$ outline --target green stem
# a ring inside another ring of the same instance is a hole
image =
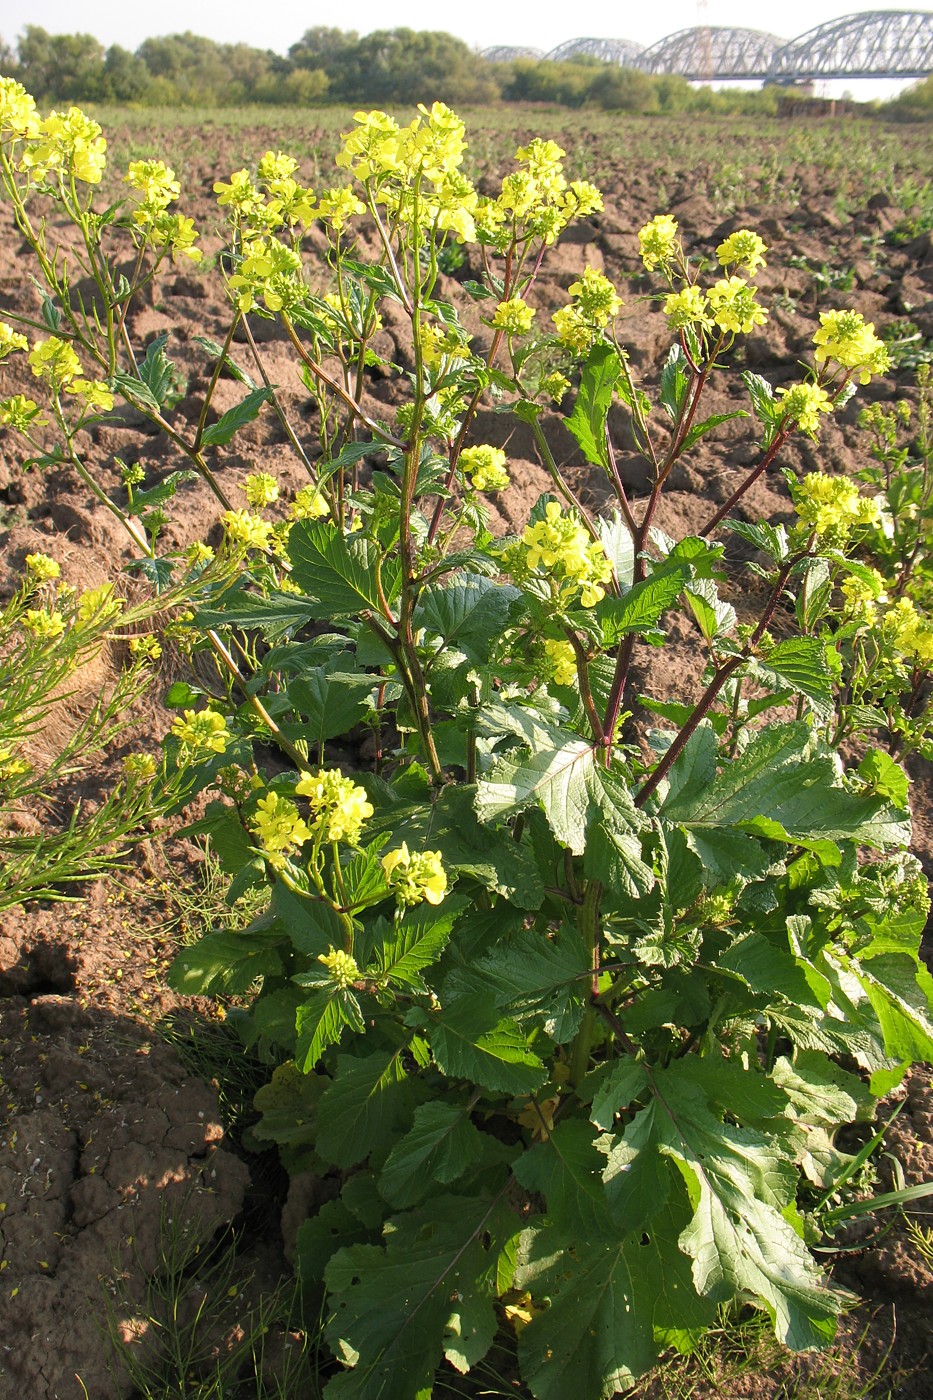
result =
[[[570,1081],[574,1088],[578,1089],[588,1071],[598,1012],[595,1003],[598,992],[600,947],[599,942],[600,918],[600,906],[603,888],[599,881],[593,880],[588,882],[578,913],[578,926],[588,952],[591,971],[591,998],[572,1046],[570,1062]]]

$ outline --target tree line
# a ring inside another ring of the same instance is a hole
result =
[[[544,102],[573,108],[587,106],[644,114],[674,114],[693,111],[774,114],[782,91],[774,87],[753,91],[698,89],[679,76],[653,76],[580,54],[564,62],[529,58],[489,63],[462,41],[447,33],[396,28],[364,35],[323,26],[311,28],[284,55],[242,43],[221,43],[190,32],[148,39],[133,52],[114,44],[107,48],[90,34],[53,34],[29,24],[13,47],[0,41],[0,71],[19,80],[42,104],[109,102],[154,106],[239,106],[253,103],[300,106],[410,103],[414,93],[423,101],[443,100],[453,105],[486,105],[501,102]],[[930,101],[891,103],[892,114],[913,118],[930,115]]]

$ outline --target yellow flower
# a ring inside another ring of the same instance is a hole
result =
[[[137,752],[125,756],[122,764],[124,775],[128,782],[132,783],[145,781],[155,776],[157,769],[156,759],[151,755],[143,752]]]
[[[410,853],[404,842],[401,847],[384,855],[381,862],[389,888],[395,895],[400,907],[413,906],[425,901],[433,905],[439,904],[446,894],[448,883],[440,852],[425,851],[420,853]]]
[[[585,528],[573,515],[563,512],[558,502],[550,501],[545,506],[545,518],[526,526],[521,539],[526,547],[524,567],[533,570],[542,568],[559,583],[569,584],[569,601],[574,601],[574,595],[579,591],[579,602],[585,607],[590,607],[606,595],[603,586],[611,577],[611,567],[600,542],[592,540]]]
[[[173,170],[160,160],[138,160],[130,163],[124,181],[143,195],[143,203],[153,209],[162,209],[179,197],[180,185]]]
[[[663,309],[672,330],[678,331],[689,325],[694,325],[704,329],[710,328],[713,323],[709,315],[709,307],[706,296],[700,287],[691,284],[678,292],[671,293],[666,297]]]
[[[187,749],[197,752],[201,750],[218,753],[224,753],[233,736],[227,728],[225,718],[220,714],[212,710],[197,711],[186,709],[183,713],[183,718],[174,720],[170,731]]]
[[[584,354],[591,348],[599,333],[597,328],[588,320],[579,306],[571,304],[557,310],[552,315],[558,338],[562,345],[576,354]]]
[[[2,77],[0,81],[0,135],[8,132],[15,137],[34,136],[38,134],[39,120],[35,100],[21,84],[8,77]]]
[[[285,853],[298,848],[313,835],[311,830],[300,816],[296,805],[287,798],[274,792],[270,792],[258,800],[256,812],[251,819],[251,825],[258,835],[263,848],[271,854]]]
[[[542,377],[540,388],[546,394],[555,402],[559,404],[571,386],[570,380],[563,374],[559,372],[554,372]]]
[[[784,417],[794,423],[804,432],[815,437],[820,429],[819,414],[833,412],[833,404],[827,391],[815,383],[800,382],[788,387],[781,387],[775,392],[784,399],[780,406]]]
[[[323,494],[314,485],[307,485],[298,489],[289,510],[289,516],[293,521],[308,518],[319,518],[328,514],[329,508],[327,501]]]
[[[312,831],[327,841],[358,845],[363,822],[375,812],[364,790],[337,769],[320,772],[316,775],[304,773],[295,788],[296,795],[308,797],[312,818]]]
[[[263,472],[249,474],[245,479],[242,488],[245,492],[248,504],[253,507],[259,509],[266,507],[277,499],[279,494],[279,489],[277,481],[271,474]]]
[[[131,656],[143,661],[156,661],[162,656],[162,648],[156,637],[151,634],[145,634],[130,637],[128,645]]]
[[[400,147],[400,131],[397,123],[383,111],[359,112],[353,117],[358,126],[352,131],[342,135],[343,149],[336,157],[336,166],[349,169],[362,181],[395,172],[401,168]]]
[[[351,187],[339,187],[325,191],[318,203],[317,215],[328,223],[334,231],[340,232],[351,218],[365,212],[366,205],[356,196]]]
[[[577,680],[576,656],[572,644],[565,640],[545,639],[544,649],[549,666],[549,678],[559,685],[564,686],[574,685]]]
[[[506,455],[503,450],[489,445],[478,445],[463,450],[460,456],[460,466],[464,473],[470,476],[471,484],[475,490],[490,492],[504,490],[509,484],[510,479],[506,466]]]
[[[97,587],[84,591],[78,600],[77,613],[77,622],[81,625],[86,625],[92,622],[101,623],[119,615],[123,608],[123,600],[115,594],[113,584],[107,582]]]
[[[347,989],[360,979],[360,969],[353,956],[343,951],[332,948],[329,953],[318,955],[318,961],[324,965],[340,988]]]
[[[24,148],[21,164],[24,169],[36,169],[41,175],[53,170],[59,170],[85,183],[99,184],[106,162],[106,142],[102,136],[100,125],[76,107],[71,107],[66,115],[54,111],[43,121],[39,122],[35,140]]]
[[[794,490],[795,508],[802,522],[829,544],[843,544],[853,530],[861,525],[876,524],[879,518],[878,504],[875,500],[861,496],[856,484],[847,478],[812,473],[805,476]]]
[[[270,547],[273,525],[259,517],[243,510],[228,510],[222,514],[221,519],[229,541],[238,547],[266,549]]]
[[[753,275],[758,266],[766,266],[764,254],[768,249],[758,234],[744,228],[728,236],[716,249],[717,257],[723,267],[744,265],[749,275]]]
[[[61,573],[59,564],[49,556],[40,552],[27,554],[25,560],[31,583],[40,583],[59,578]]]
[[[202,567],[211,562],[215,557],[215,553],[212,547],[200,541],[196,541],[189,546],[185,552],[185,560],[191,568]]]
[[[874,323],[866,323],[862,315],[854,310],[826,311],[820,315],[821,327],[814,335],[815,359],[818,364],[831,359],[845,369],[858,373],[862,385],[867,384],[873,374],[883,373],[891,365],[885,344],[874,334]]]
[[[251,240],[245,245],[243,258],[236,273],[229,278],[229,286],[237,292],[237,303],[241,311],[250,311],[261,299],[269,311],[288,310],[306,297],[306,288],[301,279],[301,259],[299,254],[274,237]]]
[[[569,294],[576,300],[583,315],[593,324],[604,328],[620,309],[622,302],[612,282],[599,271],[588,267],[584,271],[581,279],[569,286]]]
[[[65,630],[64,618],[58,610],[26,609],[23,619],[23,626],[36,638],[42,640],[52,640],[62,635]]]
[[[193,219],[182,215],[160,212],[152,221],[149,231],[151,241],[155,247],[170,247],[173,262],[182,256],[196,263],[204,257],[201,251],[193,246],[200,235],[194,226]]]
[[[852,574],[841,583],[841,591],[845,600],[841,614],[846,620],[855,621],[868,626],[873,626],[877,620],[877,605],[888,602],[888,596],[885,590],[885,580],[878,570],[871,568],[869,581]]]
[[[764,324],[769,314],[755,299],[756,288],[748,285],[745,279],[735,276],[717,281],[707,294],[714,321],[722,330],[734,333],[749,333],[756,326]]]
[[[48,379],[54,392],[59,390],[81,374],[81,364],[71,344],[52,335],[49,339],[36,341],[28,357],[28,361],[35,377]]]
[[[28,350],[28,340],[24,335],[15,331],[7,323],[0,321],[0,363],[16,350]]]
[[[646,269],[651,271],[660,266],[667,267],[673,259],[677,250],[678,222],[671,214],[657,215],[638,231],[638,236],[641,256]]]
[[[41,411],[36,402],[23,395],[15,395],[0,401],[0,426],[8,427],[24,433],[33,425],[40,426],[46,421],[41,416]]]
[[[527,305],[521,297],[516,297],[499,303],[492,319],[491,324],[494,328],[503,330],[510,335],[523,334],[530,330],[536,314],[535,310]]]
[[[114,395],[105,382],[78,377],[71,380],[66,386],[66,393],[83,397],[87,409],[93,409],[98,408],[108,412],[112,410],[114,405]]]
[[[218,205],[229,207],[235,214],[248,215],[262,204],[262,197],[255,187],[247,170],[243,169],[231,174],[229,182],[218,182],[213,185],[213,192],[218,195]]]

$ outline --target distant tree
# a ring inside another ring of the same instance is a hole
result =
[[[279,62],[274,54],[243,44],[221,44],[190,32],[150,39],[140,45],[137,54],[153,77],[165,79],[175,91],[177,100],[187,105],[231,105],[251,98],[255,87],[273,70],[274,63]]]
[[[882,115],[889,116],[902,121],[926,121],[933,120],[933,75],[909,87],[888,103],[882,105],[880,109]]]
[[[146,65],[138,56],[117,45],[108,48],[104,61],[103,94],[107,101],[122,102],[141,102],[146,100],[153,80]]]
[[[324,102],[329,88],[329,76],[321,69],[294,68],[291,72],[266,74],[257,84],[252,95],[256,102],[302,106],[311,106]]]
[[[75,102],[93,100],[104,96],[104,48],[93,36],[86,34],[52,35],[39,26],[28,25],[18,43],[17,78],[38,100],[44,102]]]
[[[355,31],[345,31],[335,28],[323,26],[317,26],[306,31],[301,40],[291,46],[288,51],[289,60],[297,67],[302,68],[329,70],[332,62],[341,60],[347,52],[354,49],[359,43],[359,34]]]
[[[401,29],[376,31],[325,60],[324,66],[331,80],[330,95],[337,101],[381,103],[446,101],[452,104],[491,101],[499,95],[498,85],[490,67],[462,41],[446,33]]]

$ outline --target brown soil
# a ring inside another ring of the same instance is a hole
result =
[[[92,889],[80,906],[32,907],[0,915],[0,1400],[82,1400],[127,1400],[131,1382],[109,1373],[110,1349],[99,1330],[106,1293],[116,1294],[127,1341],[171,1213],[205,1236],[250,1218],[249,1201],[265,1187],[261,1169],[226,1143],[215,1088],[190,1073],[157,1033],[157,1022],[178,1003],[161,980],[177,934],[158,882],[197,881],[198,852],[176,842],[169,862],[157,837],[138,846],[126,879]],[[791,257],[853,269],[854,289],[820,296],[821,309],[853,305],[881,327],[908,313],[926,338],[933,338],[933,256],[929,234],[897,249],[883,239],[902,213],[878,193],[846,221],[835,212],[831,171],[800,171],[807,198],[793,210],[776,204],[736,210],[724,223],[693,188],[689,171],[669,182],[670,210],[679,218],[688,252],[708,256],[728,231],[757,227],[774,250],[755,280],[772,313],[770,325],[744,340],[743,364],[778,384],[793,380],[816,325],[816,295],[809,271],[787,265]],[[840,1259],[836,1275],[864,1300],[844,1329],[839,1367],[869,1378],[891,1343],[888,1379],[878,1392],[918,1400],[931,1393],[933,1274],[897,1220],[880,1240]],[[127,553],[119,528],[68,470],[22,475],[17,441],[0,434],[0,591],[9,589],[26,553],[39,548],[61,560],[65,576],[79,583],[100,582]],[[534,301],[547,316],[586,265],[631,284],[621,330],[636,372],[654,376],[669,343],[663,316],[642,299],[634,231],[654,213],[649,174],[606,180],[606,210],[574,229],[548,254]],[[137,343],[168,330],[168,351],[188,380],[177,418],[196,419],[209,373],[195,335],[224,338],[225,311],[216,274],[171,267],[129,319]],[[656,522],[674,533],[694,532],[731,493],[752,460],[742,423],[731,423],[707,438],[675,475]],[[548,481],[527,428],[491,411],[481,413],[474,439],[506,446],[515,484],[493,508],[493,528],[514,531]],[[910,396],[909,375],[874,382],[823,428],[819,446],[799,441],[782,462],[800,470],[856,471],[866,458],[854,424],[858,402]],[[260,467],[279,477],[285,499],[305,480],[274,415],[267,411],[218,458],[217,470],[235,506],[244,472]],[[168,439],[142,433],[131,409],[92,430],[86,453],[99,477],[117,490],[117,460],[141,463],[149,483],[178,463]],[[918,1070],[904,1088],[905,1106],[887,1136],[910,1184],[933,1178],[933,1092],[928,1071]],[[690,696],[699,680],[691,631],[674,621],[671,641],[635,679],[658,695]],[[306,401],[287,342],[272,321],[254,324],[267,372],[295,423],[307,425]],[[212,536],[218,507],[204,486],[183,485],[166,547]],[[606,487],[581,461],[557,411],[545,423],[555,456],[592,507],[603,504]],[[0,311],[28,304],[23,248],[1,210]],[[690,1393],[776,1400],[811,1363],[787,1363],[770,1375],[747,1376]],[[206,231],[217,223],[211,188],[218,169],[188,156],[186,212]],[[918,765],[913,788],[918,855],[933,872],[930,772]],[[788,497],[775,480],[762,480],[740,505],[746,518],[786,518]],[[438,290],[458,304],[480,347],[487,333],[458,281],[481,270],[469,263]],[[620,417],[615,427],[623,478],[636,499],[646,483]],[[410,347],[390,304],[377,349],[405,367]],[[738,376],[724,374],[709,394],[709,413],[747,406]],[[396,399],[397,383],[377,371],[367,383],[366,408],[377,417]],[[169,722],[158,704],[140,717],[133,748],[156,741]],[[243,396],[239,384],[224,378],[215,403],[219,413]],[[29,392],[29,375],[11,367],[3,393]],[[285,1243],[265,1215],[262,1235],[273,1240],[283,1272]],[[106,683],[106,666],[85,678],[87,700]],[[260,1278],[277,1272],[257,1242]],[[254,368],[242,340],[234,350],[243,368]],[[217,254],[222,238],[208,232],[204,251]]]

